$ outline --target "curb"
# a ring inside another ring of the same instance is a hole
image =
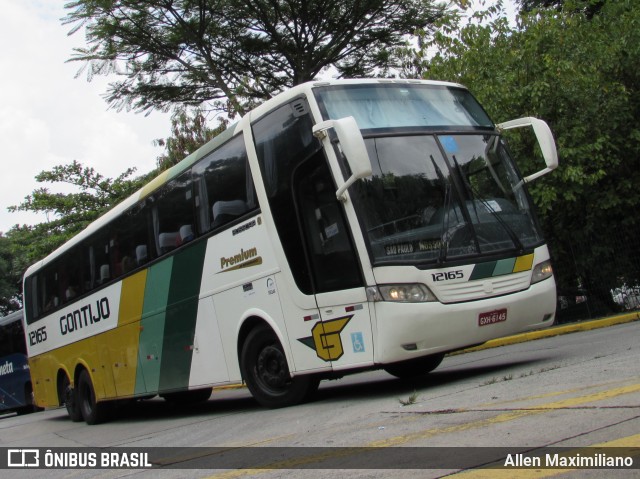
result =
[[[488,341],[481,345],[448,354],[451,356],[514,344],[583,331],[587,331],[622,324],[628,323],[640,320],[640,312],[633,312],[604,318],[557,326],[553,326],[547,329],[528,332]],[[213,390],[227,390],[240,389],[246,386],[242,383],[214,387]]]
[[[636,321],[640,320],[640,312],[633,312],[599,319],[586,321],[553,327],[547,329],[528,332],[489,341],[479,346],[463,350],[452,354],[459,354],[493,348],[551,337],[582,331],[587,331]]]

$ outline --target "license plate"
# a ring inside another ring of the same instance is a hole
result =
[[[482,313],[479,315],[478,322],[479,326],[482,326],[494,324],[501,322],[507,321],[507,308],[502,309],[496,310],[488,312]]]

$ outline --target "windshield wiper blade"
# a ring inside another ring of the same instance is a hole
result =
[[[439,180],[445,185],[445,199],[444,211],[440,236],[440,245],[438,263],[441,264],[446,261],[447,253],[447,249],[445,238],[445,232],[448,228],[449,218],[449,209],[451,201],[451,186],[450,182],[446,180],[440,168],[437,164],[433,156],[434,155],[429,155]]]
[[[523,253],[525,249],[523,244],[511,227],[506,223],[490,204],[488,200],[484,199],[467,179],[459,164],[455,155],[451,155],[459,175],[465,185],[473,195],[472,201],[476,216],[479,217],[474,200],[477,199],[482,203],[485,208],[497,221],[510,238],[519,254]],[[478,251],[480,251],[479,243],[478,245]]]

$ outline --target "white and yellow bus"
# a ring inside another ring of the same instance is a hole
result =
[[[554,321],[556,296],[549,255],[525,183],[555,168],[558,160],[552,135],[544,121],[529,117],[496,126],[468,91],[458,84],[428,81],[350,80],[306,83],[292,88],[267,102],[110,211],[26,272],[24,282],[25,329],[36,403],[44,408],[65,404],[71,418],[93,424],[106,419],[112,400],[159,395],[171,401],[184,402],[208,400],[213,386],[244,381],[257,401],[266,407],[280,407],[302,402],[322,379],[380,367],[399,377],[426,374],[438,366],[446,353],[514,333],[550,326]],[[547,164],[545,169],[523,178],[504,143],[501,130],[532,125]]]

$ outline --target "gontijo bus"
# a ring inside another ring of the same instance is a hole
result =
[[[95,423],[106,417],[110,400],[158,395],[176,402],[207,400],[214,385],[244,381],[259,404],[274,408],[302,402],[317,386],[320,379],[378,367],[400,377],[427,373],[439,365],[445,353],[509,334],[548,326],[554,321],[556,293],[548,252],[525,183],[557,167],[557,156],[551,132],[543,121],[529,117],[496,126],[464,86],[430,81],[351,80],[306,83],[288,90],[265,103],[112,210],[26,272],[24,282],[28,352],[38,406],[66,405],[71,419]],[[532,126],[547,164],[545,169],[523,178],[502,139],[502,129]]]

